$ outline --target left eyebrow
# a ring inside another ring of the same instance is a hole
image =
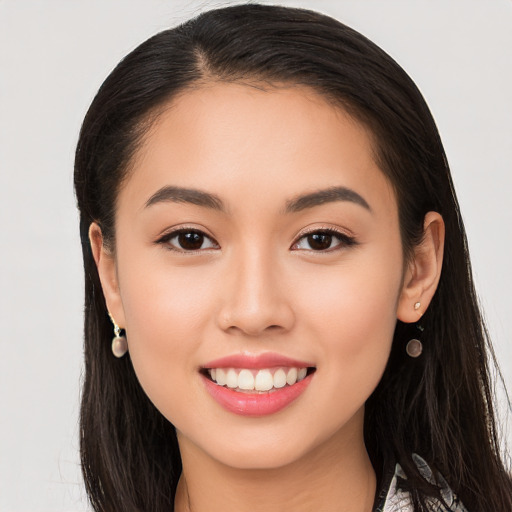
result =
[[[360,195],[353,190],[345,187],[333,187],[298,196],[286,202],[285,213],[293,213],[324,204],[339,201],[348,201],[359,205],[371,212],[373,212],[366,200]]]
[[[196,189],[186,188],[174,186],[165,186],[160,189],[149,198],[145,204],[145,208],[161,202],[166,202],[187,203],[220,211],[225,211],[224,206],[220,198],[213,194]]]

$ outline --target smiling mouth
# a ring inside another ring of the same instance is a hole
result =
[[[230,389],[237,392],[244,393],[258,394],[271,393],[283,388],[290,387],[304,379],[317,369],[314,367],[275,367],[273,368],[258,369],[236,368],[204,368],[202,371],[203,375],[219,386]]]

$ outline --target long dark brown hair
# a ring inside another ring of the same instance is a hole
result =
[[[418,510],[424,510],[426,498],[437,490],[423,480],[410,456],[416,452],[443,475],[470,511],[491,512],[512,510],[512,483],[501,459],[494,413],[488,363],[493,357],[475,295],[465,233],[444,150],[432,116],[417,87],[397,63],[361,34],[327,16],[301,9],[248,4],[209,11],[173,29],[156,34],[123,59],[101,86],[84,120],[76,152],[75,179],[85,271],[85,371],[81,409],[81,461],[88,495],[95,511],[171,511],[182,466],[174,428],[153,405],[139,386],[129,355],[118,361],[110,352],[112,329],[88,238],[90,222],[98,222],[106,241],[114,251],[116,199],[120,185],[130,172],[130,161],[160,108],[188,88],[214,81],[301,85],[309,87],[365,125],[372,135],[376,162],[393,185],[398,201],[402,241],[406,258],[422,236],[424,215],[429,211],[439,211],[446,224],[445,256],[438,290],[422,320],[424,353],[416,360],[406,357],[404,347],[414,327],[398,322],[388,365],[380,384],[366,403],[365,443],[379,480],[386,468],[398,461],[409,478],[406,482]]]

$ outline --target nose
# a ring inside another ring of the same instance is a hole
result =
[[[290,291],[286,286],[283,277],[276,264],[271,258],[254,251],[248,251],[245,257],[235,259],[230,263],[224,283],[222,297],[218,315],[218,323],[220,328],[232,334],[238,333],[253,337],[269,333],[287,332],[294,326],[295,318],[291,302]]]

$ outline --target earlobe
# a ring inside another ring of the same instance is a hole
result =
[[[93,222],[89,228],[89,239],[93,256],[98,272],[108,311],[118,325],[123,329],[125,325],[125,317],[121,299],[117,275],[115,258],[111,251],[105,246],[101,229],[97,223]]]
[[[422,240],[414,249],[412,258],[405,273],[403,285],[398,305],[397,318],[406,323],[412,323],[419,320],[428,307],[437,288],[440,278],[443,258],[445,226],[441,215],[436,212],[428,212],[424,220],[424,232]]]

